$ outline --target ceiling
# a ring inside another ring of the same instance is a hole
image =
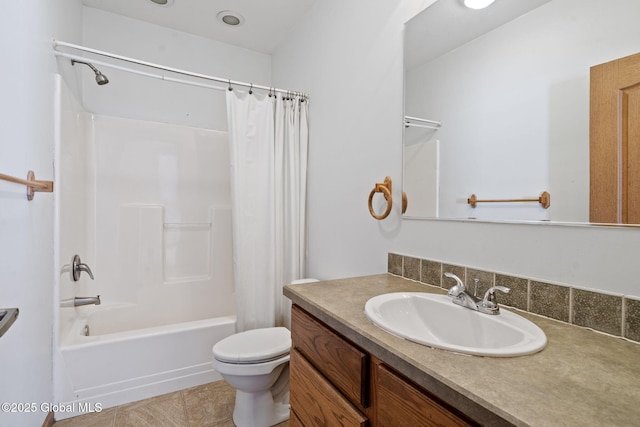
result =
[[[441,0],[436,2],[409,21],[405,27],[405,65],[409,68],[425,63],[490,31],[550,1],[551,0],[498,0],[485,9],[475,10],[464,7],[461,0]]]
[[[169,0],[168,5],[158,5],[149,0],[81,0],[85,6],[95,8],[166,27],[269,54],[282,42],[295,27],[299,21],[311,8],[317,0]],[[231,26],[221,23],[217,17],[218,13],[227,10],[237,12],[245,19],[239,26]]]

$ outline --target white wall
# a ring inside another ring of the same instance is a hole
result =
[[[392,240],[401,230],[399,204],[395,204],[389,219],[377,221],[368,213],[367,202],[370,191],[388,175],[393,179],[395,200],[400,200],[402,116],[402,34],[404,21],[433,1],[322,1],[316,3],[294,34],[272,57],[275,86],[311,92],[308,200],[309,236],[309,276],[321,278],[331,278],[382,272],[386,270],[387,251]],[[376,211],[381,213],[380,196],[375,196]]]
[[[54,296],[53,276],[55,269],[53,262],[53,193],[37,193],[33,201],[27,201],[24,186],[0,181],[0,307],[19,307],[20,314],[15,324],[0,340],[0,376],[2,383],[0,390],[0,402],[33,402],[37,404],[36,412],[8,413],[0,411],[0,425],[23,426],[42,425],[47,412],[41,412],[40,404],[52,401],[52,316]],[[26,178],[27,170],[34,170],[37,179],[53,180],[54,130],[54,75],[56,71],[56,62],[51,49],[52,37],[65,38],[72,41],[79,41],[81,8],[78,1],[53,2],[46,0],[25,0],[18,2],[2,2],[0,9],[0,51],[4,57],[0,85],[0,148],[0,173]]]
[[[58,308],[53,311],[54,335],[54,343],[58,342],[63,331],[68,331],[76,316],[76,309],[68,304],[75,296],[81,295],[79,285],[90,279],[85,274],[81,282],[74,282],[71,271],[72,257],[77,254],[83,257],[82,262],[86,263],[89,246],[89,238],[88,213],[91,206],[88,201],[93,182],[88,179],[89,172],[96,168],[87,161],[89,149],[87,142],[87,125],[83,119],[86,115],[75,96],[60,77],[57,77],[57,86],[56,119],[58,123],[55,151],[55,205],[56,213],[54,219],[54,268],[57,268],[56,281]],[[56,375],[56,359],[58,355],[54,351],[54,383]]]
[[[93,165],[86,179],[93,184],[87,193],[85,202],[88,206],[87,251],[81,256],[91,267],[96,280],[89,280],[84,274],[79,282],[81,295],[102,295],[102,304],[127,303],[137,305],[128,328],[132,329],[197,320],[233,314],[236,308],[228,302],[233,299],[230,175],[230,158],[227,132],[98,115],[87,117],[92,136],[83,141],[90,153],[82,162]]]
[[[217,77],[266,85],[271,84],[271,59],[269,55],[234,46],[96,9],[84,7],[83,12],[83,44],[88,47],[167,66]],[[88,111],[108,115],[222,130],[226,130],[226,107],[224,91],[211,90],[144,77],[101,66],[97,67],[111,80],[107,85],[99,86],[95,83],[94,75],[88,67],[82,66],[82,70],[74,70],[77,78],[83,78],[83,105]],[[168,74],[164,71],[136,67],[150,73]],[[218,85],[218,83],[196,79],[200,83]],[[137,68],[131,64],[119,62],[123,67]],[[188,79],[187,77],[168,73],[172,77]]]
[[[402,35],[404,22],[431,2],[426,0],[419,5],[409,0],[383,1],[352,1],[327,0],[316,3],[312,11],[297,28],[295,35],[276,51],[272,59],[274,84],[311,92],[311,123],[309,177],[309,275],[321,278],[333,278],[385,272],[389,251],[557,282],[640,296],[640,285],[635,266],[640,247],[640,230],[585,226],[502,224],[428,220],[403,220],[397,203],[388,219],[379,222],[370,217],[366,204],[368,195],[376,182],[381,182],[387,174],[394,180],[393,198],[400,201],[402,116]]]

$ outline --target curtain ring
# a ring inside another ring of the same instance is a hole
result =
[[[271,97],[273,96],[272,89],[270,86],[269,89],[268,96]]]
[[[250,88],[248,93],[250,94],[254,94],[253,93],[252,89],[253,85],[254,84],[250,83]]]
[[[231,81],[229,78],[228,83],[228,90],[230,91],[234,90],[233,89],[231,85]]]

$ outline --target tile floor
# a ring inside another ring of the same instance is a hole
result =
[[[235,398],[235,390],[223,380],[215,382],[115,407],[106,409],[98,413],[92,413],[55,422],[55,427],[204,427],[233,427],[232,415]],[[278,427],[289,427],[289,422],[278,423]]]

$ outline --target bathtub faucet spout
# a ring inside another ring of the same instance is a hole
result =
[[[100,295],[99,295],[95,297],[75,297],[74,300],[74,306],[81,306],[94,304],[96,305],[100,305],[101,301],[100,300]]]

